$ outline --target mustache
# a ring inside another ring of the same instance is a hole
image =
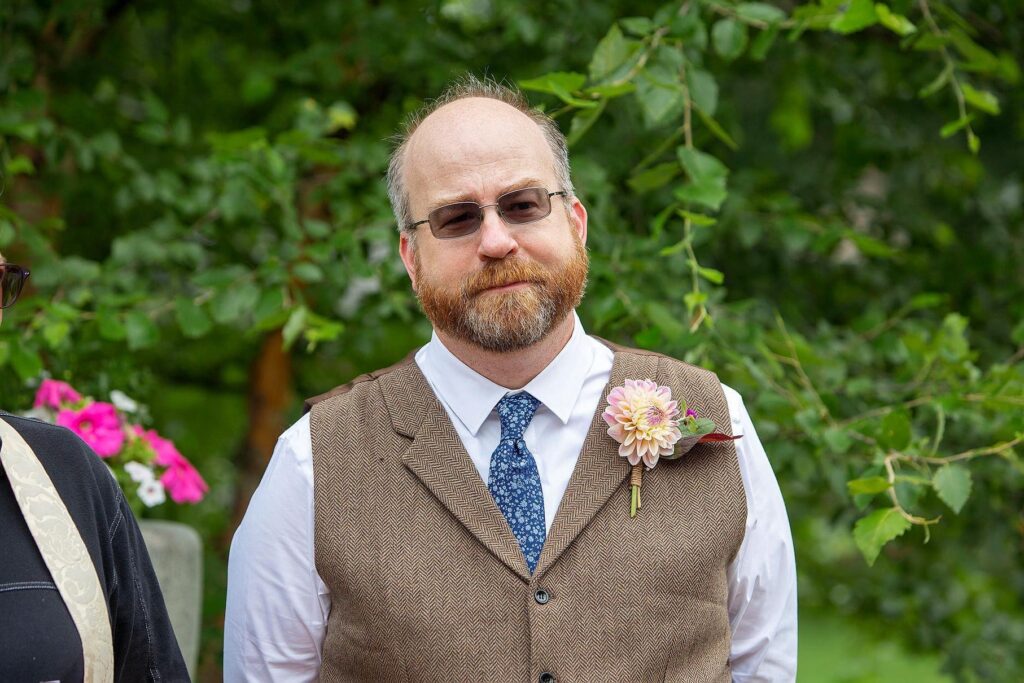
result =
[[[468,277],[464,284],[463,289],[466,296],[472,296],[491,288],[503,286],[519,282],[545,283],[547,279],[546,273],[542,267],[517,259],[492,262],[479,271]]]

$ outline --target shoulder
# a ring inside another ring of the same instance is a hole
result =
[[[599,341],[611,349],[614,353],[640,359],[656,360],[659,370],[690,379],[713,385],[720,384],[716,375],[713,371],[680,360],[662,353],[654,351],[623,346],[595,337]]]
[[[116,484],[111,473],[100,457],[80,438],[69,429],[32,418],[3,413],[0,417],[12,427],[30,446],[57,488],[63,494],[66,487],[90,484],[102,494],[112,494]]]
[[[307,399],[304,404],[304,413],[308,413],[318,404],[337,399],[355,392],[357,394],[364,392],[370,388],[383,378],[407,370],[410,366],[415,367],[415,352],[412,352],[400,361],[390,366],[359,375],[348,382],[323,393]]]

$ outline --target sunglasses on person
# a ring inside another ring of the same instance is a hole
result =
[[[409,224],[405,229],[412,230],[424,223],[429,224],[432,234],[439,239],[449,239],[470,235],[479,229],[483,220],[483,210],[489,207],[495,207],[500,217],[508,224],[524,224],[538,221],[551,214],[551,196],[567,196],[566,191],[548,192],[544,187],[530,187],[509,192],[499,196],[494,204],[483,205],[473,202],[460,202],[442,206],[430,212],[427,219]]]
[[[0,265],[0,309],[4,309],[13,305],[18,298],[25,282],[28,278],[30,274],[29,270],[17,265],[4,263]]]

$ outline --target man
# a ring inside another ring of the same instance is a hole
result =
[[[585,334],[574,310],[583,295],[587,268],[587,211],[573,192],[564,137],[550,120],[529,108],[519,94],[492,83],[468,79],[454,86],[410,123],[389,167],[389,191],[400,229],[400,253],[418,297],[435,330],[431,341],[403,363],[359,378],[309,402],[310,412],[284,434],[232,544],[225,637],[226,680],[429,681],[783,681],[795,678],[796,589],[791,537],[779,488],[740,397],[709,373],[653,353],[614,348]],[[663,462],[644,476],[642,508],[635,518],[629,512],[630,468],[601,418],[609,390],[627,380],[653,379],[742,440],[697,447],[678,461]]]

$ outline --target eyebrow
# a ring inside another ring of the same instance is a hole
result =
[[[499,192],[498,197],[511,192],[530,187],[544,187],[544,182],[536,178],[529,177],[521,179],[507,186]],[[428,205],[427,214],[441,207],[453,204],[466,202],[473,203],[479,203],[467,194],[460,194],[441,199]]]

